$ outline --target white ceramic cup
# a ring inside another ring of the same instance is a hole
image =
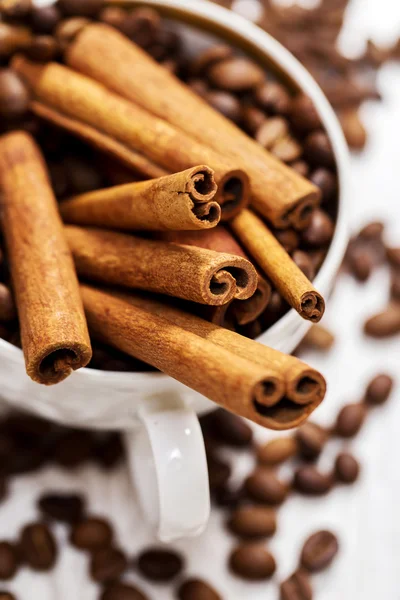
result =
[[[80,370],[55,387],[45,387],[35,383],[26,375],[22,351],[0,339],[0,396],[7,404],[68,425],[102,429],[119,429],[125,431],[126,446],[133,479],[142,508],[161,540],[168,541],[199,533],[207,523],[210,507],[207,466],[204,445],[197,416],[214,408],[213,403],[180,383],[160,373],[116,373],[87,369]],[[241,17],[216,5],[200,0],[147,0],[147,4],[161,10],[165,15],[227,38],[250,53],[267,66],[274,66],[312,98],[332,143],[337,163],[340,189],[339,211],[334,237],[326,259],[315,281],[316,288],[324,295],[329,294],[343,257],[347,241],[344,208],[348,201],[348,154],[341,128],[331,107],[315,81],[296,59],[274,39]],[[292,310],[259,337],[258,341],[288,353],[295,348],[304,336],[310,324],[302,319]],[[140,0],[132,0],[131,5],[140,4]]]

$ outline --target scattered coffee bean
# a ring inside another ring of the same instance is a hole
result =
[[[309,165],[303,160],[297,160],[289,165],[291,168],[304,177],[307,178],[309,174],[310,168],[309,170]]]
[[[280,600],[312,600],[313,596],[312,591],[311,582],[307,572],[302,569],[298,569],[287,579],[280,584]]]
[[[51,34],[61,19],[62,17],[61,13],[57,6],[55,4],[47,6],[37,6],[33,7],[31,13],[31,17],[30,17],[33,30],[37,33],[42,34]]]
[[[322,209],[317,209],[313,211],[309,224],[301,233],[303,242],[308,246],[313,247],[323,246],[329,243],[333,237],[334,227],[332,220]]]
[[[58,5],[60,9],[64,14],[69,15],[77,16],[94,17],[100,12],[104,5],[104,0],[58,0]]]
[[[69,523],[73,523],[81,520],[82,518],[84,507],[84,500],[82,496],[77,494],[48,493],[40,497],[38,502],[38,506],[44,516],[59,521]]]
[[[233,95],[227,92],[221,91],[213,91],[208,92],[205,96],[206,101],[215,109],[226,117],[234,122],[238,122],[241,117],[241,106],[239,100]]]
[[[372,255],[371,250],[355,240],[349,244],[346,256],[346,263],[354,277],[360,282],[364,282],[368,280],[373,270],[374,262]]]
[[[338,552],[339,546],[337,538],[332,532],[323,530],[317,532],[309,537],[302,548],[300,561],[302,566],[306,569],[311,572],[321,571],[329,566]]]
[[[392,273],[391,282],[390,294],[392,299],[395,301],[400,301],[400,271],[397,270]]]
[[[324,327],[319,324],[316,324],[311,326],[304,339],[303,338],[303,343],[317,350],[324,351],[330,350],[335,342],[335,338],[333,334],[328,329]]]
[[[323,167],[319,167],[313,172],[310,177],[310,181],[315,185],[320,188],[322,195],[322,200],[325,204],[331,201],[337,192],[337,178],[333,172]]]
[[[59,52],[59,47],[57,42],[53,36],[47,35],[41,35],[34,38],[31,43],[29,47],[26,51],[26,54],[31,60],[41,62],[48,62],[54,60],[57,56]]]
[[[337,457],[335,463],[335,475],[337,479],[341,482],[348,484],[352,484],[358,479],[360,468],[358,461],[349,453],[340,453]]]
[[[220,443],[234,447],[245,447],[251,444],[253,437],[253,433],[251,427],[241,418],[223,409],[218,409],[208,414],[206,418],[206,428],[215,439]]]
[[[207,76],[212,83],[217,87],[229,91],[236,92],[248,90],[254,88],[260,84],[265,79],[264,71],[252,61],[246,58],[238,57],[233,57],[218,62],[210,66],[207,70]]]
[[[384,230],[384,224],[379,221],[375,221],[369,223],[362,228],[358,234],[358,238],[363,240],[370,241],[377,241],[375,240],[381,241]]]
[[[19,564],[19,556],[17,551],[14,545],[8,542],[2,541],[0,544],[0,580],[8,580],[12,579],[15,575],[17,571]]]
[[[334,155],[330,141],[327,135],[321,131],[317,131],[308,135],[304,143],[304,149],[305,155],[313,164],[329,168],[333,168],[335,165],[335,160]]]
[[[256,107],[252,106],[244,106],[242,109],[242,113],[241,118],[244,129],[252,136],[256,136],[259,129],[266,120],[266,116],[264,112],[260,109]]]
[[[292,229],[284,229],[282,230],[274,230],[274,234],[276,238],[277,238],[279,242],[288,253],[291,254],[296,250],[299,244],[299,236],[297,232]]]
[[[118,580],[125,570],[128,563],[126,556],[120,549],[109,547],[98,550],[92,554],[90,564],[90,573],[93,580],[100,583],[106,583]]]
[[[11,593],[6,591],[0,590],[0,600],[17,600],[15,596]]]
[[[393,302],[383,311],[367,319],[364,325],[364,331],[366,335],[376,338],[385,338],[400,333],[400,303]]]
[[[190,64],[190,71],[193,77],[201,76],[207,69],[215,64],[230,58],[232,57],[233,51],[231,47],[223,44],[217,44],[208,48],[199,54]]]
[[[291,122],[295,128],[304,133],[312,131],[321,127],[321,121],[313,101],[307,96],[303,94],[299,94],[291,100],[289,113]]]
[[[310,281],[314,280],[315,274],[315,268],[312,261],[306,252],[300,250],[296,250],[292,255],[292,258],[294,262]]]
[[[137,563],[139,571],[143,577],[151,581],[158,582],[164,582],[172,580],[183,570],[184,562],[181,555],[171,550],[154,549],[143,550],[139,555]]]
[[[33,569],[39,571],[46,571],[50,570],[54,567],[57,557],[57,550],[55,538],[47,525],[40,523],[34,523],[24,527],[21,534],[19,547],[24,561]]]
[[[70,536],[70,541],[72,545],[80,549],[92,552],[112,546],[113,532],[111,525],[104,519],[93,517],[89,517],[76,523],[72,528]]]
[[[297,443],[294,437],[288,436],[274,439],[257,449],[257,458],[259,462],[265,465],[272,466],[279,465],[295,455],[297,452]]]
[[[254,505],[240,507],[233,512],[228,522],[228,527],[232,533],[245,538],[251,538],[268,537],[274,534],[276,530],[276,513],[272,508]]]
[[[8,119],[21,118],[28,110],[30,101],[29,94],[25,85],[18,75],[10,69],[5,68],[0,70],[0,116]]]
[[[117,582],[119,583],[113,583],[107,586],[103,591],[100,597],[100,600],[149,600],[148,596],[147,596],[141,591],[136,587],[126,584]]]
[[[266,81],[255,90],[254,97],[259,106],[270,113],[280,115],[285,115],[289,112],[291,99],[286,89],[279,83],[270,81]]]
[[[72,42],[79,33],[90,21],[84,17],[71,17],[60,22],[57,26],[55,30],[55,36],[61,50],[65,50],[68,45]]]
[[[392,377],[386,374],[379,374],[372,379],[368,385],[366,390],[365,397],[365,402],[373,406],[377,405],[381,405],[385,403],[389,397],[391,392],[393,388],[394,382]]]
[[[275,143],[271,149],[271,153],[283,162],[288,163],[298,160],[302,155],[303,151],[301,145],[293,138],[287,135],[287,137],[280,139]]]
[[[243,544],[234,549],[230,556],[229,564],[233,573],[244,579],[255,581],[269,579],[274,573],[276,569],[276,563],[274,558],[270,552],[261,545],[255,544]]]
[[[120,434],[114,431],[113,433],[107,434],[95,445],[93,458],[98,465],[107,470],[114,468],[120,463],[124,456],[124,450]]]
[[[280,481],[274,472],[264,467],[259,467],[245,480],[245,488],[250,497],[257,501],[268,504],[275,505],[281,504],[286,498],[288,491],[287,485]]]
[[[209,483],[211,491],[217,490],[226,484],[230,476],[231,472],[231,468],[228,462],[225,461],[220,458],[213,452],[211,453],[207,453],[207,459],[209,479]]]
[[[58,440],[54,449],[54,459],[57,464],[65,468],[70,469],[78,467],[86,461],[91,458],[93,446],[93,439],[84,432],[75,430],[70,432],[63,436]]]
[[[367,140],[367,132],[359,117],[357,110],[351,109],[339,112],[339,119],[347,142],[351,149],[360,150],[365,147]]]
[[[119,29],[126,18],[127,14],[126,10],[120,7],[114,6],[107,6],[101,10],[98,16],[99,21],[103,22],[118,29]]]
[[[305,495],[316,496],[323,495],[329,492],[332,486],[332,478],[328,475],[322,473],[314,466],[303,466],[298,468],[295,473],[293,483],[294,486],[297,491]]]
[[[209,583],[199,579],[189,579],[184,582],[179,588],[177,595],[179,600],[222,600],[222,597],[211,587]]]
[[[233,509],[237,507],[246,500],[246,495],[242,487],[237,488],[233,488],[228,485],[224,485],[214,490],[213,491],[213,499],[216,505],[220,507]]]
[[[366,414],[366,409],[364,405],[360,403],[346,404],[340,411],[337,417],[335,428],[335,432],[339,437],[349,438],[355,436],[360,430],[363,424]]]
[[[387,259],[392,266],[396,268],[400,268],[400,247],[396,248],[386,248],[386,255]]]
[[[260,125],[255,132],[255,138],[265,149],[271,149],[280,140],[288,135],[289,129],[287,121],[283,118],[278,116],[267,119],[264,118]]]
[[[297,443],[298,451],[301,456],[307,460],[316,460],[321,453],[325,445],[327,438],[327,431],[315,423],[309,421],[297,429],[295,434]]]
[[[12,19],[20,19],[28,16],[32,8],[32,0],[2,0],[0,6],[0,15]]]

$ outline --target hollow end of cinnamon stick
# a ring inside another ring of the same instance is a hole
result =
[[[319,204],[320,200],[320,196],[319,196],[314,193],[305,197],[292,208],[285,218],[285,222],[290,225],[291,225],[297,230],[301,230],[307,227],[310,222],[313,211]]]
[[[262,409],[276,405],[282,398],[285,392],[285,387],[283,381],[272,375],[268,375],[254,387],[254,399],[253,404],[258,413],[257,406],[263,407]]]
[[[246,259],[232,255],[231,259],[224,264],[219,264],[217,270],[211,267],[207,276],[204,281],[203,293],[204,303],[217,306],[223,305],[235,298],[238,300],[247,299],[253,296],[257,287],[257,274],[252,264]]]
[[[263,278],[259,276],[257,288],[252,296],[246,300],[234,302],[231,308],[235,321],[239,326],[247,325],[257,319],[264,311],[267,307],[271,296],[271,287],[267,281]]]
[[[257,415],[253,420],[259,424],[272,430],[281,431],[295,428],[302,424],[319,405],[322,399],[317,399],[313,402],[305,405],[300,405],[292,401],[285,395],[280,401],[271,406],[266,406],[262,404],[255,398],[253,402]]]
[[[315,402],[317,400],[322,400],[324,398],[326,391],[326,382],[323,376],[312,368],[301,372],[292,380],[287,381],[287,387],[286,391],[287,397],[297,404],[304,405]]]
[[[194,202],[207,202],[213,198],[218,189],[214,179],[214,173],[209,167],[202,165],[194,169],[187,183],[187,192]]]
[[[218,190],[215,198],[221,206],[221,221],[228,221],[238,214],[249,205],[250,199],[250,185],[248,176],[243,170],[237,169],[239,170],[231,170],[220,178],[218,182]]]
[[[55,344],[44,348],[43,352],[33,357],[31,361],[26,365],[28,375],[36,382],[46,385],[54,385],[66,379],[73,371],[86,366],[89,362],[91,358],[91,352],[89,347],[75,342],[70,344]]]
[[[314,291],[310,291],[302,295],[300,302],[300,308],[299,313],[304,319],[312,321],[314,323],[318,323],[321,319],[325,311],[325,302],[322,296],[318,292]]]

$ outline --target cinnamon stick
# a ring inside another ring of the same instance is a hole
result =
[[[251,210],[244,210],[232,220],[231,225],[233,231],[248,252],[267,275],[284,298],[302,317],[315,323],[321,319],[324,313],[325,305],[323,297],[317,292],[312,284],[294,262],[265,224]]]
[[[162,118],[223,155],[235,159],[250,177],[253,206],[277,228],[286,227],[290,225],[300,228],[306,225],[311,215],[312,208],[318,204],[320,193],[315,186],[276,158],[211,107],[173,75],[157,63],[143,50],[112,27],[104,24],[90,24],[81,31],[67,50],[65,57],[67,64],[96,80],[122,96],[138,104],[156,116]]]
[[[136,306],[125,298],[84,285],[81,292],[90,329],[94,337],[150,364],[234,413],[250,419],[259,424],[274,429],[287,429],[287,410],[285,405],[280,411],[277,407],[270,408],[263,404],[281,397],[283,389],[282,383],[274,370],[242,358],[183,328],[162,317]],[[291,407],[295,415],[303,414],[305,408]]]
[[[22,345],[28,375],[35,381],[48,385],[58,383],[70,375],[72,371],[86,365],[91,357],[90,342],[72,258],[68,248],[54,195],[51,189],[43,158],[32,138],[24,132],[15,132],[0,137],[0,184],[2,191],[1,215],[4,237],[7,250],[20,324]]]
[[[212,201],[217,190],[212,169],[203,165],[178,173],[147,181],[132,183],[91,192],[80,195],[63,202],[60,206],[60,212],[65,222],[83,225],[106,226],[114,229],[131,230],[176,230],[207,229],[216,225],[220,219],[221,211],[219,204]]]
[[[287,355],[244,337],[236,333],[215,325],[182,310],[165,301],[153,296],[136,293],[128,294],[118,294],[122,299],[151,314],[151,320],[156,316],[170,321],[174,324],[215,344],[222,349],[227,350],[243,359],[254,362],[265,368],[270,368],[284,378],[286,391],[285,397],[278,400],[274,398],[264,399],[263,415],[267,415],[266,407],[268,407],[268,416],[273,416],[276,421],[273,428],[284,429],[298,425],[309,416],[324,398],[326,390],[326,382],[321,374],[293,356]]]
[[[103,150],[107,149],[115,157],[122,157],[126,165],[130,159],[134,167],[138,168],[138,157],[143,155],[148,159],[147,168],[152,164],[158,165],[167,172],[178,172],[202,164],[207,164],[213,169],[218,189],[215,199],[221,206],[224,219],[230,218],[249,203],[249,188],[247,175],[238,166],[238,161],[223,157],[213,150],[195,140],[181,130],[158,118],[137,105],[120,97],[96,82],[60,64],[52,63],[41,65],[17,56],[12,63],[13,67],[27,83],[35,97],[31,109],[41,116],[75,133]],[[133,157],[127,158],[133,149]]]
[[[156,292],[204,304],[219,305],[229,302],[233,298],[247,298],[254,294],[257,284],[257,274],[250,261],[237,256],[185,245],[146,239],[106,230],[65,226],[65,233],[74,258],[78,274],[97,281]]]
[[[252,296],[245,300],[233,300],[229,303],[219,306],[204,306],[201,311],[201,315],[208,320],[218,325],[227,327],[234,330],[237,325],[246,325],[257,319],[264,311],[268,304],[271,293],[271,285],[258,273],[257,288]],[[233,254],[248,259],[246,254],[228,230],[222,224],[217,227],[206,231],[192,231],[166,232],[161,235],[161,239],[183,244],[195,246],[211,250]]]

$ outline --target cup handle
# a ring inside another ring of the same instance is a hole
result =
[[[208,521],[210,510],[210,504],[207,463],[204,442],[199,422],[194,411],[186,407],[180,399],[170,399],[166,407],[165,395],[161,401],[148,401],[139,411],[138,416],[142,426],[138,430],[124,433],[130,469],[141,507],[150,522],[155,528],[159,539],[164,542],[170,542],[183,537],[195,536],[202,532]]]

